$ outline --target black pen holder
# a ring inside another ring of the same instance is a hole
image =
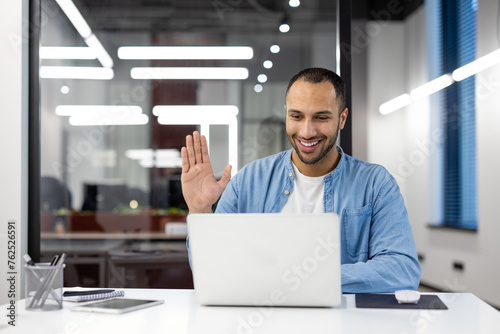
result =
[[[65,264],[57,266],[46,263],[39,263],[35,265],[25,265],[25,282],[26,310],[46,311],[62,309],[63,281],[63,275]]]

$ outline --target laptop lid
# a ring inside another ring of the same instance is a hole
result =
[[[335,214],[189,214],[187,219],[194,285],[198,302],[203,305],[288,306],[326,307],[339,306],[341,302],[340,247],[340,228],[339,217]]]

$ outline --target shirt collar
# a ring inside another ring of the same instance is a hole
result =
[[[341,158],[338,164],[334,170],[324,176],[324,179],[334,178],[338,176],[341,172],[344,167],[346,159],[346,156],[340,146],[336,146],[337,151],[338,151],[341,156]],[[286,152],[285,157],[286,164],[285,165],[286,172],[287,174],[292,173],[294,173],[291,158],[292,153],[294,149],[295,148],[292,148]]]

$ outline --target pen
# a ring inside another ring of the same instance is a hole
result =
[[[40,307],[44,307],[43,306],[48,296],[50,291],[53,291],[52,288],[53,281],[55,280],[57,273],[57,271],[52,271],[50,277],[47,279],[48,283],[45,287],[45,288],[42,289],[43,293],[41,297],[41,302]],[[56,262],[55,266],[62,266],[64,262],[66,257],[66,253],[62,253],[57,259],[55,262]],[[56,299],[58,302],[59,303],[59,299]]]
[[[35,264],[31,257],[27,254],[26,253],[23,257],[27,264],[28,265],[32,266],[33,265]]]
[[[52,260],[50,264],[50,266],[52,266],[56,265],[56,264],[58,261],[60,256],[59,255],[55,255]]]

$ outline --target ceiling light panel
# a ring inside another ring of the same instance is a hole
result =
[[[230,124],[234,122],[238,113],[238,108],[235,106],[220,106],[210,105],[206,106],[202,105],[185,106],[179,105],[181,106],[155,106],[153,109],[153,114],[158,116],[158,122],[163,125],[172,125],[207,124]]]
[[[179,80],[244,80],[248,78],[249,72],[247,68],[241,67],[136,67],[131,69],[131,77],[134,79],[156,79]]]
[[[82,79],[105,80],[110,80],[114,77],[114,72],[112,68],[96,67],[83,67],[61,66],[40,66],[40,77],[46,79]]]
[[[113,113],[122,115],[126,117],[128,115],[137,115],[142,113],[142,109],[140,106],[128,105],[58,105],[55,111],[57,115],[62,116],[88,115],[93,114],[97,115],[107,113]]]
[[[135,47],[120,47],[118,50],[118,57],[121,59],[145,59],[168,60],[179,60],[188,59],[201,60],[205,59],[212,60],[248,60],[253,58],[254,53],[253,48],[246,46],[169,46]]]
[[[97,59],[97,52],[93,49],[89,47],[40,47],[40,58],[43,59]]]

